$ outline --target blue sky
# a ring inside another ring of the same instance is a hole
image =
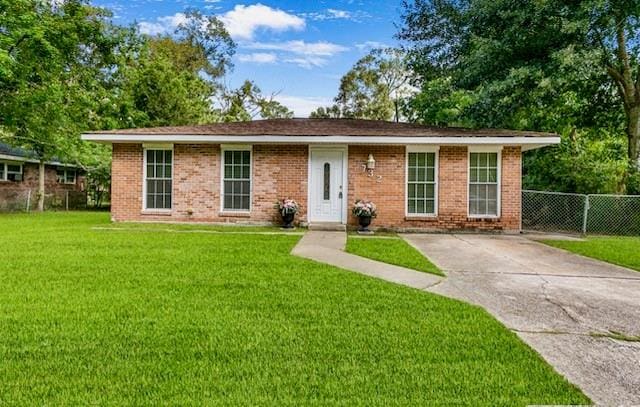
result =
[[[186,8],[196,8],[207,14],[217,14],[225,24],[238,46],[234,60],[235,68],[224,80],[229,86],[236,86],[246,79],[254,80],[266,94],[278,93],[277,99],[292,109],[297,117],[306,117],[314,107],[330,104],[337,91],[340,77],[361,57],[372,47],[397,45],[393,37],[396,31],[394,24],[399,22],[400,0],[277,1],[181,0],[93,0],[94,5],[106,7],[113,11],[115,22],[121,24],[138,23],[141,31],[151,34],[171,32],[183,17]]]

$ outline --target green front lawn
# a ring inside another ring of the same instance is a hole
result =
[[[288,254],[300,236],[199,233],[166,233],[162,229],[108,230],[91,228],[109,226],[107,214],[81,213],[41,215],[0,215],[0,230],[4,231],[0,256],[0,405],[84,405],[88,404],[183,405],[219,404],[268,405],[335,404],[387,405],[456,404],[481,405],[572,404],[588,403],[588,399],[559,375],[519,339],[480,308],[295,257]]]
[[[444,274],[417,250],[402,239],[398,237],[380,237],[382,238],[349,236],[347,242],[346,251],[350,253],[382,262],[416,270],[443,276]]]
[[[546,240],[544,243],[582,255],[594,258],[639,271],[640,271],[640,237],[590,237],[583,241],[562,241]]]

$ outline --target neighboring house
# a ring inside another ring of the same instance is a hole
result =
[[[234,123],[106,131],[83,134],[83,139],[112,144],[112,219],[119,221],[278,222],[279,218],[273,203],[282,198],[294,198],[302,207],[296,219],[303,223],[322,223],[357,224],[349,210],[356,199],[373,200],[379,209],[373,226],[401,229],[420,228],[520,231],[521,203],[521,151],[558,143],[561,139],[556,134],[495,130],[475,130],[455,128],[436,128],[403,123],[340,119],[281,119]]]
[[[24,203],[30,193],[31,207],[36,205],[39,177],[39,162],[33,153],[24,149],[12,147],[6,144],[0,143],[0,208],[9,209],[25,209]],[[66,199],[67,192],[81,192],[84,188],[84,179],[83,172],[75,166],[53,160],[46,163],[45,170],[45,191],[48,196],[55,197],[59,200]]]

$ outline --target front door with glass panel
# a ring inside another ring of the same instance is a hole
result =
[[[343,201],[345,194],[343,183],[343,169],[344,151],[326,150],[312,150],[310,155],[311,163],[311,167],[309,187],[310,188],[309,219],[310,222],[343,222]]]

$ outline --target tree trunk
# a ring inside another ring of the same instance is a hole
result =
[[[627,125],[628,147],[628,155],[631,162],[635,164],[636,168],[640,168],[640,105],[636,105],[628,109],[627,114],[627,119],[628,123]]]
[[[44,161],[39,161],[39,168],[38,191],[38,201],[37,210],[42,212],[44,210],[45,192],[45,165]]]
[[[397,98],[394,99],[395,117],[395,121],[396,123],[399,122],[399,103]]]

